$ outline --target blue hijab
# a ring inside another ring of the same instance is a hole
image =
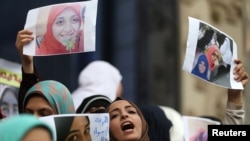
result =
[[[197,62],[194,67],[191,73],[203,79],[208,81],[209,80],[208,77],[208,72],[209,66],[208,65],[208,61],[205,55],[203,54],[199,56]],[[201,62],[204,62],[205,68],[206,66],[205,72],[201,73],[199,70],[199,64],[201,64]]]

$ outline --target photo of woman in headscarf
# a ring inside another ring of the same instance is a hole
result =
[[[191,73],[205,80],[209,81],[208,76],[209,70],[208,61],[206,57],[206,55],[202,54],[200,56],[199,55],[196,63],[194,67],[193,68]]]
[[[88,116],[66,116],[64,117],[54,117],[54,121],[56,130],[57,141],[91,141],[90,126],[90,121]]]
[[[74,3],[76,4],[63,4],[52,6],[49,12],[47,23],[46,31],[43,36],[37,38],[36,43],[37,41],[37,46],[35,51],[37,56],[38,55],[47,55],[62,54],[71,53],[82,52],[84,51],[83,40],[83,27],[84,19],[85,7],[80,7],[82,6],[78,3]]]
[[[18,89],[10,86],[7,86],[0,95],[0,109],[3,116],[8,117],[15,116],[19,114],[18,107],[18,99],[17,101],[18,93]]]

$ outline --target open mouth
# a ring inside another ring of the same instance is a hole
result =
[[[122,124],[122,130],[125,131],[130,129],[134,129],[134,124],[130,122],[124,122],[126,123]]]

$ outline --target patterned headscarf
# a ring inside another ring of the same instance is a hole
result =
[[[129,102],[137,111],[137,112],[141,119],[142,123],[142,133],[141,137],[139,141],[150,141],[148,134],[148,125],[140,109],[131,101],[124,99],[120,97],[117,97],[109,106],[109,107],[106,108],[106,112],[108,113],[110,107],[113,103],[120,100],[124,100]],[[114,137],[110,131],[110,141],[117,141]]]
[[[66,86],[61,83],[57,81],[51,80],[44,80],[46,81],[41,81],[37,83],[28,90],[24,98],[23,105],[23,109],[24,109],[28,101],[27,102],[28,97],[34,94],[40,94],[44,96],[51,106],[53,110],[57,112],[57,114],[71,114],[75,113],[75,110],[72,97],[69,91],[66,87]]]
[[[36,117],[32,115],[20,114],[20,115],[12,117],[7,118],[1,121],[0,122],[0,140],[3,141],[21,141],[26,134],[32,129],[38,127],[42,127],[48,130],[51,136],[51,139],[55,138],[53,137],[54,135],[52,130],[51,127]]]
[[[82,20],[81,13],[81,5],[77,3],[76,4],[72,4],[68,5],[64,4],[58,5],[51,7],[48,18],[47,27],[46,33],[45,33],[40,47],[38,48],[36,48],[36,54],[40,55],[41,54],[50,54],[61,53],[65,53],[69,52],[64,45],[63,45],[54,37],[52,29],[52,26],[57,16],[62,13],[65,9],[69,8],[73,10],[77,15],[80,21],[80,29],[81,27]],[[71,52],[83,51],[83,46],[79,47],[82,49],[79,49],[78,43],[80,42],[76,41],[73,49],[71,49]],[[76,39],[79,39],[82,35],[82,30],[79,30],[78,34]]]

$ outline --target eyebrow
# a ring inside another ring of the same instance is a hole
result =
[[[132,108],[130,107],[135,108],[131,105],[128,105],[124,107],[126,108],[124,109]],[[111,111],[110,112],[110,113],[115,111],[119,111],[119,108],[116,108]]]
[[[55,112],[53,110],[46,108],[42,108],[37,111],[49,111],[52,112],[50,111]],[[33,113],[33,109],[27,108],[25,108],[25,110],[30,111],[32,111]]]
[[[8,102],[6,102],[2,101],[4,102],[0,103],[1,107],[3,105],[8,105]]]

